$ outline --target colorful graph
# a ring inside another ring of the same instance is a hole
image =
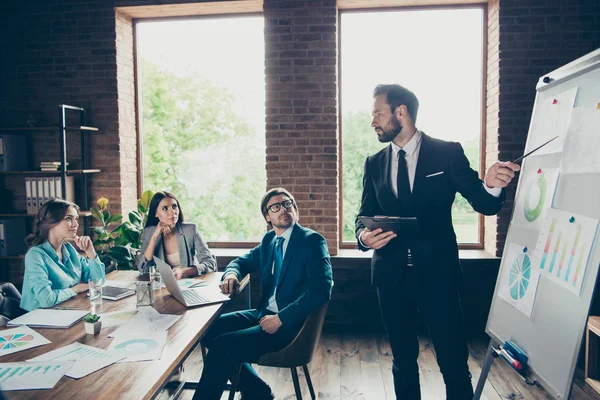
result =
[[[497,293],[501,298],[530,318],[532,314],[535,301],[540,274],[536,269],[532,268],[532,262],[531,253],[526,247],[521,244],[513,242],[508,242],[503,253]]]
[[[69,369],[73,366],[73,362],[49,363],[25,362],[18,362],[14,363],[0,363],[0,385],[3,391],[10,390],[45,389],[52,388]]]
[[[549,251],[552,238],[556,225],[556,219],[555,217],[552,221],[547,238],[547,240],[544,246],[544,249],[542,257],[540,264],[540,269],[544,269],[545,268],[545,264],[548,254]],[[553,266],[555,259],[555,255],[553,258],[552,264]],[[559,237],[559,243],[560,241],[560,236],[562,236],[561,234]]]
[[[509,277],[509,288],[511,297],[516,300],[519,300],[525,296],[528,288],[531,275],[531,264],[530,259],[527,254],[523,253],[517,257],[512,266]]]
[[[33,335],[19,333],[19,334],[0,336],[0,350],[10,349],[29,345],[34,339]]]
[[[122,342],[114,347],[125,355],[138,355],[150,352],[155,351],[159,345],[158,342],[152,339],[133,339]]]
[[[554,209],[549,209],[542,224],[536,247],[538,250],[532,258],[532,264],[553,281],[578,295],[580,293],[591,248],[596,232],[598,221],[594,219]]]
[[[110,318],[127,321],[137,314],[138,310],[134,310],[132,311],[128,311],[111,314],[109,317]]]
[[[524,211],[525,219],[530,222],[535,221],[540,216],[545,205],[546,192],[547,186],[546,178],[544,173],[539,173],[538,178],[528,189],[525,196]]]

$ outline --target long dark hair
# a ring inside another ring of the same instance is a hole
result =
[[[60,199],[52,199],[43,204],[39,210],[34,221],[33,232],[25,238],[25,242],[30,247],[41,244],[47,241],[49,230],[54,226],[63,221],[68,211],[69,207],[74,207],[79,214],[79,207],[74,203]]]
[[[159,204],[164,198],[170,198],[176,201],[179,211],[179,215],[176,224],[184,223],[184,217],[182,208],[179,201],[174,194],[166,191],[159,191],[154,194],[151,200],[148,213],[146,222],[145,227],[154,226],[158,225],[159,220],[156,216],[156,212]]]

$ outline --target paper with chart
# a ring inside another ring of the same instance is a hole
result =
[[[537,157],[531,157],[527,162],[527,167],[523,171],[519,182],[518,191],[514,204],[513,223],[532,229],[538,230],[542,223],[546,212],[551,206],[559,175],[557,168],[540,168],[537,164]]]
[[[600,148],[600,106],[593,107],[577,107],[573,111],[561,157],[561,171],[564,173],[596,173],[600,172],[600,158],[598,152]]]
[[[26,326],[5,330],[0,332],[0,357],[5,355],[10,354],[31,348],[51,343],[50,341],[40,334]]]
[[[0,387],[2,391],[17,390],[52,389],[66,372],[73,366],[74,362],[70,361],[64,362],[37,362],[33,363],[27,362],[5,363],[0,363]]]
[[[110,334],[109,337],[121,336],[127,332],[138,331],[151,333],[154,332],[166,331],[176,322],[182,317],[178,315],[161,314],[152,307],[144,307],[126,324],[122,326]]]
[[[129,331],[114,338],[108,350],[119,356],[127,357],[118,362],[133,362],[160,359],[167,337],[167,331],[163,331],[151,333],[143,331],[133,332],[135,331]]]
[[[529,152],[547,141],[558,135],[558,138],[540,149],[536,153],[537,155],[555,153],[562,150],[567,130],[578,91],[576,87],[536,102],[534,108],[525,153]]]
[[[27,362],[44,362],[75,361],[75,363],[66,375],[74,379],[78,379],[114,363],[124,358],[105,350],[76,342],[74,343],[49,352],[29,360]]]
[[[545,217],[537,242],[533,262],[534,267],[539,270],[542,275],[577,295],[580,295],[582,285],[584,280],[591,248],[596,234],[598,220],[560,210],[549,209]]]
[[[105,313],[99,314],[101,318],[102,324],[102,328],[106,328],[110,327],[123,325],[127,323],[138,313],[139,309],[134,309],[132,310],[124,310]]]
[[[538,271],[532,268],[531,257],[531,251],[522,245],[510,241],[505,247],[502,257],[502,263],[500,273],[498,295],[504,300],[520,311],[528,317],[531,318],[537,291],[540,275]]]

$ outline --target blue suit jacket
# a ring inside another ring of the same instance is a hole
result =
[[[326,241],[319,233],[303,227],[296,223],[293,228],[283,262],[276,294],[276,300],[279,311],[278,315],[283,325],[282,329],[292,329],[302,324],[308,315],[330,300],[332,285],[332,270]],[[267,306],[271,290],[274,247],[276,235],[274,231],[269,231],[263,238],[260,244],[245,255],[233,260],[226,269],[225,273],[235,272],[240,280],[246,275],[260,268],[260,277],[261,297],[259,310]]]

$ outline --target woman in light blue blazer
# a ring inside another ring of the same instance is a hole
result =
[[[22,297],[20,307],[28,311],[43,307],[51,307],[87,290],[89,280],[105,280],[105,267],[97,255],[89,236],[77,236],[79,209],[78,205],[59,199],[48,200],[40,209],[34,223],[34,231],[26,239],[29,249],[25,256],[25,268]],[[72,241],[86,256],[81,256],[75,248],[67,241]]]
[[[137,261],[137,267],[141,273],[147,274],[154,263],[153,256],[156,256],[170,265],[176,278],[179,279],[203,274],[217,270],[216,260],[202,239],[196,225],[192,223],[185,223],[183,214],[178,200],[172,193],[164,191],[156,192],[150,202],[147,221],[142,236],[142,248]]]

